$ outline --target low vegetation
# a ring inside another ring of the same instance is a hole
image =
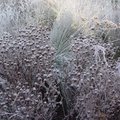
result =
[[[76,1],[68,0],[61,1],[55,0],[33,0],[35,1],[27,0],[3,0],[0,4],[0,16],[1,20],[0,27],[0,90],[0,120],[119,120],[120,118],[120,53],[119,34],[120,24],[118,23],[120,15],[116,13],[117,21],[112,18],[110,12],[108,14],[108,6],[111,8],[119,9],[119,1],[102,1],[104,2],[89,0],[83,0],[74,0]]]

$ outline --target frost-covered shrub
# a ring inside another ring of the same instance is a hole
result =
[[[65,13],[61,14],[63,15],[58,16],[53,26],[53,28],[51,32],[51,40],[52,44],[55,49],[56,53],[56,60],[58,59],[62,59],[63,57],[63,60],[65,56],[66,58],[66,60],[69,55],[71,44],[71,37],[74,33],[76,29],[73,25],[73,19],[71,13],[67,12]]]
[[[34,25],[38,25],[40,24],[52,26],[52,24],[55,18],[55,14],[51,8],[49,6],[46,1],[47,0],[42,0],[35,2],[36,1],[26,0],[12,0],[8,1],[1,1],[0,6],[0,27],[1,35],[4,32],[12,33],[14,30],[12,29],[19,29],[25,26]]]
[[[73,50],[75,54],[74,63],[75,66],[71,76],[71,80],[72,84],[70,85],[77,87],[77,88],[79,95],[77,95],[76,102],[75,101],[76,104],[71,114],[73,113],[73,116],[71,115],[68,117],[69,119],[75,115],[76,115],[76,119],[80,120],[89,119],[93,120],[106,119],[110,119],[111,114],[112,110],[116,109],[114,105],[117,104],[119,108],[119,98],[120,100],[119,91],[120,91],[119,87],[118,87],[120,83],[118,74],[116,76],[115,66],[113,61],[111,62],[114,52],[113,47],[109,44],[105,44],[98,42],[94,39],[88,38],[76,37],[73,41]],[[100,57],[103,57],[96,65],[96,56],[94,53],[95,51],[94,46],[99,47],[96,49],[102,48],[99,50],[103,50],[103,51],[100,52],[100,54],[96,54]],[[103,54],[102,52],[106,53],[105,58],[106,56],[106,58],[105,62],[104,59]],[[108,65],[106,67],[106,62],[107,60]],[[112,119],[116,119],[115,115]],[[106,51],[104,51],[104,47],[105,49],[106,47]]]
[[[0,114],[1,120],[13,119],[17,120],[24,120],[41,119],[49,120],[64,119],[71,120],[69,119],[81,120],[90,119],[94,120],[105,119],[110,119],[114,118],[115,113],[119,114],[119,111],[116,111],[117,107],[119,108],[119,102],[120,98],[119,93],[120,92],[119,85],[119,81],[118,68],[116,70],[116,62],[112,59],[114,55],[114,50],[111,44],[103,43],[101,39],[96,39],[93,37],[85,36],[81,33],[73,37],[71,41],[71,59],[68,59],[61,64],[60,68],[55,66],[55,50],[52,45],[49,36],[49,28],[40,26],[39,27],[31,26],[24,29],[20,30],[18,35],[14,37],[9,34],[4,35],[0,41],[1,54],[0,52],[0,72],[3,77],[7,79],[11,83],[6,85],[7,87],[0,89]],[[97,66],[96,61],[95,46],[100,48],[96,55],[101,58]],[[109,64],[106,66],[106,62]]]
[[[49,30],[47,27],[43,28],[40,25],[38,28],[33,26],[31,26],[24,29],[20,30],[19,29],[19,34],[16,36],[7,35],[7,34],[2,37],[0,41],[1,43],[0,45],[1,49],[0,53],[1,69],[0,68],[1,75],[2,73],[5,78],[6,76],[8,80],[12,82],[15,82],[21,79],[21,80],[26,81],[33,82],[36,78],[36,74],[43,71],[41,74],[45,74],[44,72],[48,72],[46,74],[50,74],[50,70],[48,70],[52,67],[52,63],[54,60],[54,56],[53,57],[52,54],[54,55],[54,52],[50,46],[49,45]],[[46,70],[46,65],[49,68],[47,69]]]
[[[117,56],[115,53],[117,48],[110,42],[105,43],[100,37],[89,34],[83,34],[90,30],[95,30],[93,33],[97,31],[100,28],[107,29],[105,28],[118,27],[114,23],[107,21],[102,20],[102,13],[98,15],[100,8],[97,12],[98,17],[94,16],[95,14],[96,6],[93,5],[93,3],[98,3],[91,0],[89,2],[86,0],[84,2],[76,0],[79,4],[70,0],[60,1],[55,0],[53,1],[47,1],[43,2],[42,4],[37,1],[31,3],[36,10],[40,3],[42,6],[47,5],[55,12],[56,18],[55,22],[52,27],[50,25],[49,27],[38,25],[39,19],[42,23],[46,18],[50,18],[43,11],[48,9],[39,9],[40,11],[36,14],[35,10],[34,17],[36,20],[36,25],[23,24],[27,25],[14,31],[14,35],[9,33],[9,31],[5,32],[1,37],[0,42],[0,75],[3,78],[0,78],[0,119],[3,120],[40,120],[87,120],[85,119],[94,120],[119,120],[120,108],[120,80],[119,71],[120,73],[119,56],[118,54],[117,59],[112,59]],[[40,19],[36,18],[39,13],[43,15]],[[89,15],[84,14],[87,10]],[[17,4],[22,1],[16,1]],[[68,8],[65,7],[68,2]],[[89,8],[93,7],[93,11]],[[75,15],[73,13],[78,10]],[[2,81],[9,81],[7,82],[1,82]],[[82,10],[80,14],[78,13]],[[86,7],[88,4],[88,8]],[[99,9],[99,5],[97,6]],[[38,5],[37,7],[36,2]]]
[[[30,2],[27,0],[18,0],[20,1],[15,0],[11,0],[9,1],[5,1],[1,2],[0,7],[1,11],[0,12],[0,17],[1,23],[0,21],[1,30],[0,28],[1,32],[11,32],[12,29],[17,29],[30,23],[33,18],[32,13],[34,12],[31,7],[32,7]]]

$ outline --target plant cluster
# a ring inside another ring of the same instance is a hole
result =
[[[60,60],[60,68],[56,61],[56,54],[55,49],[51,46],[51,42],[49,37],[50,29],[47,27],[38,26],[40,27],[30,26],[19,31],[18,35],[13,37],[9,34],[5,34],[1,39],[0,44],[1,51],[0,56],[0,73],[2,77],[6,78],[8,82],[1,83],[1,87],[0,92],[1,95],[0,100],[0,114],[1,120],[13,119],[18,120],[58,120],[66,119],[67,120],[83,120],[87,119],[94,120],[100,119],[117,120],[119,119],[119,114],[120,101],[119,91],[120,93],[119,84],[120,86],[119,75],[115,72],[119,70],[117,70],[115,61],[113,60],[114,52],[112,45],[102,42],[101,39],[88,36],[84,36],[81,32],[71,40],[71,57],[67,60],[63,58],[62,63]],[[104,58],[105,55],[106,61]]]
[[[104,12],[106,11],[106,7],[101,8],[105,2],[108,7],[111,3],[107,1],[102,2],[98,5],[94,0],[83,0],[74,0],[76,1],[68,0],[62,1],[54,0],[42,0],[40,1],[36,0],[32,1],[26,0],[22,0],[18,1],[14,0],[2,1],[0,8],[1,8],[0,16],[2,21],[6,20],[4,25],[1,21],[2,28],[2,32],[0,40],[0,120],[120,120],[120,79],[120,55],[118,35],[114,41],[110,38],[114,36],[111,32],[114,31],[119,31],[119,25],[105,19],[110,18]]]

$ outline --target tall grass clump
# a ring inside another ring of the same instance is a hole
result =
[[[71,42],[70,38],[73,34],[75,31],[75,29],[73,25],[73,19],[71,14],[67,12],[62,14],[56,19],[56,20],[53,26],[53,28],[51,34],[51,38],[52,44],[55,49],[56,53],[56,59],[57,59],[68,56],[70,51]]]
[[[70,63],[69,62],[72,57],[71,52],[71,38],[72,38],[74,33],[77,28],[74,25],[73,21],[73,17],[71,13],[67,12],[64,13],[59,15],[53,25],[53,29],[52,29],[50,37],[51,39],[51,43],[55,50],[55,65],[54,67],[55,71],[57,70],[59,74],[58,73],[58,78],[57,82],[59,85],[60,92],[63,99],[62,102],[63,107],[64,115],[68,114],[68,110],[69,112],[71,107],[72,92],[71,88],[67,84],[67,80],[65,79],[68,79],[66,75],[65,72],[68,68],[69,65],[70,67]]]

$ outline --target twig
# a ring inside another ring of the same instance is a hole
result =
[[[20,93],[19,91],[15,98],[12,104],[11,105],[13,106],[18,98]]]

